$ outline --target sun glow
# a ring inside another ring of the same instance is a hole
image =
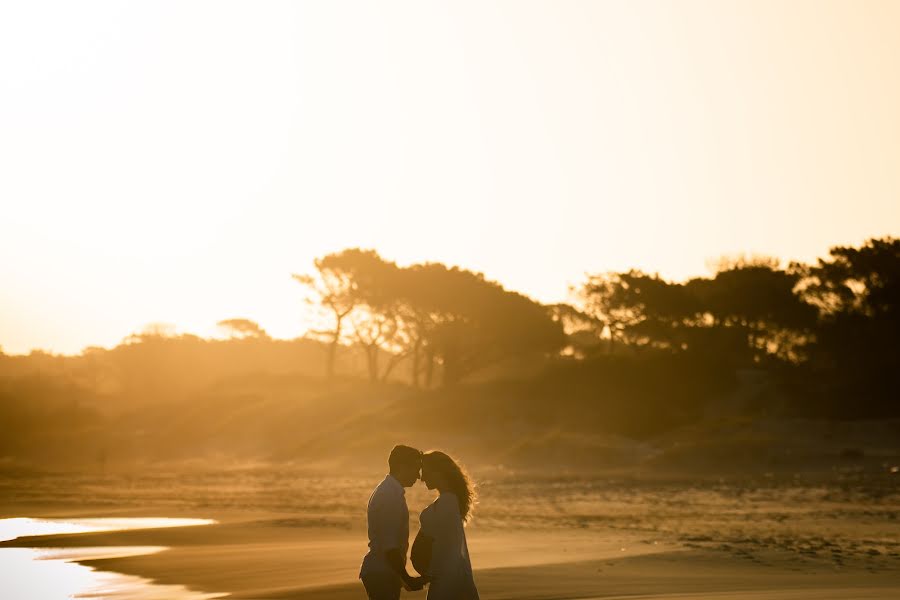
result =
[[[542,301],[561,301],[586,271],[638,268],[676,278],[703,273],[706,260],[725,253],[759,252],[802,261],[823,255],[829,246],[900,231],[900,43],[892,28],[900,19],[898,3],[780,3],[696,1],[670,4],[598,3],[266,3],[210,2],[92,3],[6,4],[0,10],[0,198],[3,204],[0,234],[0,344],[6,353],[36,348],[75,353],[88,345],[113,345],[149,322],[171,322],[180,330],[215,336],[217,320],[239,316],[256,320],[274,337],[294,337],[306,330],[300,290],[289,274],[309,269],[313,258],[347,247],[369,247],[402,264],[430,260],[471,268]]]

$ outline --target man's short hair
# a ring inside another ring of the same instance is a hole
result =
[[[422,456],[422,452],[418,449],[403,445],[396,445],[391,452],[388,460],[390,468],[393,469],[396,467],[405,465],[416,466],[421,464]]]

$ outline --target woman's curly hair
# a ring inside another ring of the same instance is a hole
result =
[[[442,451],[428,451],[423,456],[423,467],[435,470],[443,474],[449,486],[448,490],[456,495],[459,505],[459,511],[464,523],[470,519],[477,500],[475,484],[464,468],[451,457]]]

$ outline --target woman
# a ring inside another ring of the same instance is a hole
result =
[[[424,453],[422,461],[422,479],[429,490],[437,489],[440,495],[420,515],[420,530],[413,545],[411,556],[414,567],[430,581],[426,600],[480,600],[474,581],[463,524],[470,518],[475,499],[474,485],[464,470],[447,454],[437,451]]]

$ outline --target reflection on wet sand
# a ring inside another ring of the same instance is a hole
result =
[[[160,585],[146,578],[96,570],[77,561],[153,554],[167,549],[162,546],[134,546],[128,547],[20,548],[0,548],[0,570],[4,575],[3,596],[23,600],[65,600],[73,598],[92,598],[100,600],[206,600],[223,596],[223,594],[205,594],[189,590],[181,585]],[[0,520],[0,540],[9,540],[27,536],[77,533],[212,524],[212,520],[151,518],[125,519],[69,519],[65,520],[45,519],[14,518]]]
[[[215,520],[205,519],[177,518],[86,518],[64,519],[37,519],[20,517],[14,518],[0,519],[0,541],[12,540],[20,537],[112,531],[193,526],[214,524]]]

